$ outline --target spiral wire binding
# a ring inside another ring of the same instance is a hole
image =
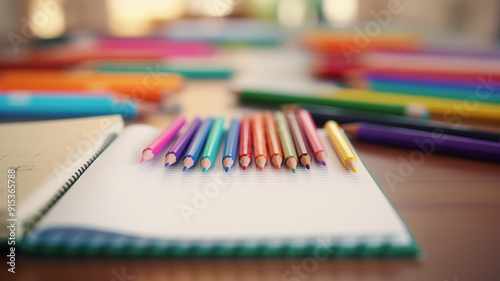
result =
[[[44,208],[40,210],[40,212],[29,221],[25,223],[26,234],[30,232],[33,227],[45,214],[61,197],[78,179],[95,160],[118,136],[115,132],[107,137],[102,146],[94,155],[67,180],[51,199]]]

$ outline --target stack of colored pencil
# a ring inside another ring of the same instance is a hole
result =
[[[333,106],[347,108],[344,104],[334,104],[340,102],[361,102],[370,105],[372,109],[362,109],[374,111],[381,106],[405,106],[409,104],[419,104],[425,106],[434,119],[442,121],[461,119],[489,120],[500,121],[500,52],[496,49],[482,51],[458,50],[440,50],[419,44],[417,40],[413,40],[411,34],[401,36],[378,37],[367,41],[363,48],[359,48],[354,39],[363,40],[360,33],[357,37],[353,34],[335,34],[335,32],[308,33],[304,38],[305,44],[313,54],[311,66],[313,75],[318,78],[333,80],[345,86],[326,93],[303,93],[310,95],[294,96],[291,102],[312,103],[320,104],[317,99],[322,99],[324,104],[329,104]],[[390,40],[399,40],[397,44]],[[270,98],[279,99],[275,96]]]
[[[166,93],[179,91],[184,79],[178,74],[157,74],[153,75],[100,73],[94,72],[76,72],[57,70],[8,70],[0,72],[0,117],[17,118],[67,118],[117,114],[121,114],[123,118],[130,119],[135,118],[141,113],[143,108],[158,108]]]
[[[223,169],[227,172],[233,167],[235,163],[239,163],[243,170],[247,169],[253,160],[259,170],[263,171],[269,160],[277,169],[281,169],[282,163],[295,174],[298,164],[307,169],[311,169],[311,163],[314,159],[326,166],[328,155],[317,131],[316,127],[310,114],[306,109],[295,110],[274,111],[256,112],[249,116],[245,116],[240,120],[236,118],[232,118],[228,131],[224,135],[224,117],[220,116],[216,118],[208,117],[203,121],[199,118],[195,118],[168,150],[165,156],[165,167],[170,166],[178,162],[182,162],[183,172],[195,166],[199,160],[203,172],[207,172],[213,166],[223,138],[224,144],[222,159]],[[168,142],[179,132],[186,122],[186,118],[180,114],[148,147],[143,150],[141,162],[153,159]],[[352,149],[337,125],[326,127],[328,133],[333,145],[344,165],[355,172],[357,162]]]
[[[68,118],[116,114],[121,114],[123,118],[132,119],[149,112],[156,111],[167,104],[163,101],[170,99],[169,94],[178,93],[184,83],[183,77],[190,75],[195,77],[228,78],[231,72],[229,68],[191,68],[192,72],[177,68],[165,67],[163,62],[175,59],[206,59],[211,58],[218,53],[217,47],[212,43],[200,40],[172,40],[150,37],[141,38],[93,37],[63,38],[43,46],[33,45],[15,56],[0,55],[0,118],[8,118],[12,121],[45,118]],[[93,68],[96,64],[119,66],[119,72],[113,67],[104,70]],[[134,67],[120,70],[122,65]],[[169,107],[175,108],[177,104],[169,103]]]

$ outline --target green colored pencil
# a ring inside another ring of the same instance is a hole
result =
[[[220,142],[222,138],[224,131],[223,126],[225,120],[223,116],[219,116],[213,124],[208,136],[203,152],[202,151],[201,166],[205,173],[213,164],[219,148]]]
[[[274,112],[274,114],[279,135],[284,157],[284,161],[287,167],[291,169],[294,174],[297,166],[298,160],[292,136],[289,128],[287,122],[285,115],[280,111]]]
[[[400,105],[389,105],[345,100],[315,97],[311,95],[298,95],[282,93],[246,90],[239,91],[239,97],[242,102],[263,104],[268,105],[277,105],[293,103],[301,103],[319,105],[337,107],[347,109],[365,111],[363,112],[382,113],[403,116],[409,116],[419,118],[428,118],[429,114],[428,111],[410,104],[406,106]]]
[[[179,74],[183,76],[188,79],[225,79],[230,78],[233,72],[231,69],[222,67],[216,67],[210,68],[199,66],[185,66],[167,65],[163,65],[156,70],[160,73],[172,73]],[[147,64],[138,64],[116,65],[111,65],[104,64],[102,65],[98,65],[93,67],[94,70],[101,72],[120,72],[145,73],[149,71]]]

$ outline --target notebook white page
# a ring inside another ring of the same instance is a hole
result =
[[[164,167],[164,155],[170,144],[153,160],[140,164],[141,152],[158,134],[160,130],[144,125],[131,125],[118,137],[44,217],[35,228],[39,231],[55,228],[68,227],[83,228],[145,238],[188,241],[239,240],[330,237],[347,241],[366,240],[370,241],[389,240],[394,244],[408,245],[412,240],[405,226],[361,162],[357,174],[344,168],[332,148],[323,129],[320,133],[329,156],[326,167],[314,162],[309,171],[300,166],[294,175],[285,165],[280,171],[269,163],[262,172],[257,169],[253,161],[246,171],[235,165],[227,174],[222,169],[222,144],[214,166],[206,173],[202,173],[199,163],[187,172],[183,172],[181,162],[169,167]],[[207,206],[199,205],[198,213],[190,216],[188,223],[178,207],[184,204],[194,208],[193,201],[196,191],[203,193],[206,188],[210,189]],[[218,194],[214,186],[219,186]]]

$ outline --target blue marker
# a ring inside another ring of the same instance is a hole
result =
[[[183,171],[185,171],[193,166],[197,161],[206,140],[209,132],[212,126],[214,120],[212,117],[208,117],[202,124],[198,130],[195,136],[187,150],[186,154],[183,160]]]
[[[120,114],[126,119],[132,119],[137,117],[138,108],[138,104],[134,102],[120,102],[115,100],[113,96],[109,95],[57,95],[51,94],[36,95],[24,94],[20,93],[16,94],[11,94],[8,92],[0,92],[0,117],[34,117],[67,118]]]
[[[237,156],[237,151],[239,142],[240,124],[238,119],[234,118],[231,122],[229,130],[227,134],[225,142],[223,158],[222,163],[224,168],[227,173],[234,164]]]

